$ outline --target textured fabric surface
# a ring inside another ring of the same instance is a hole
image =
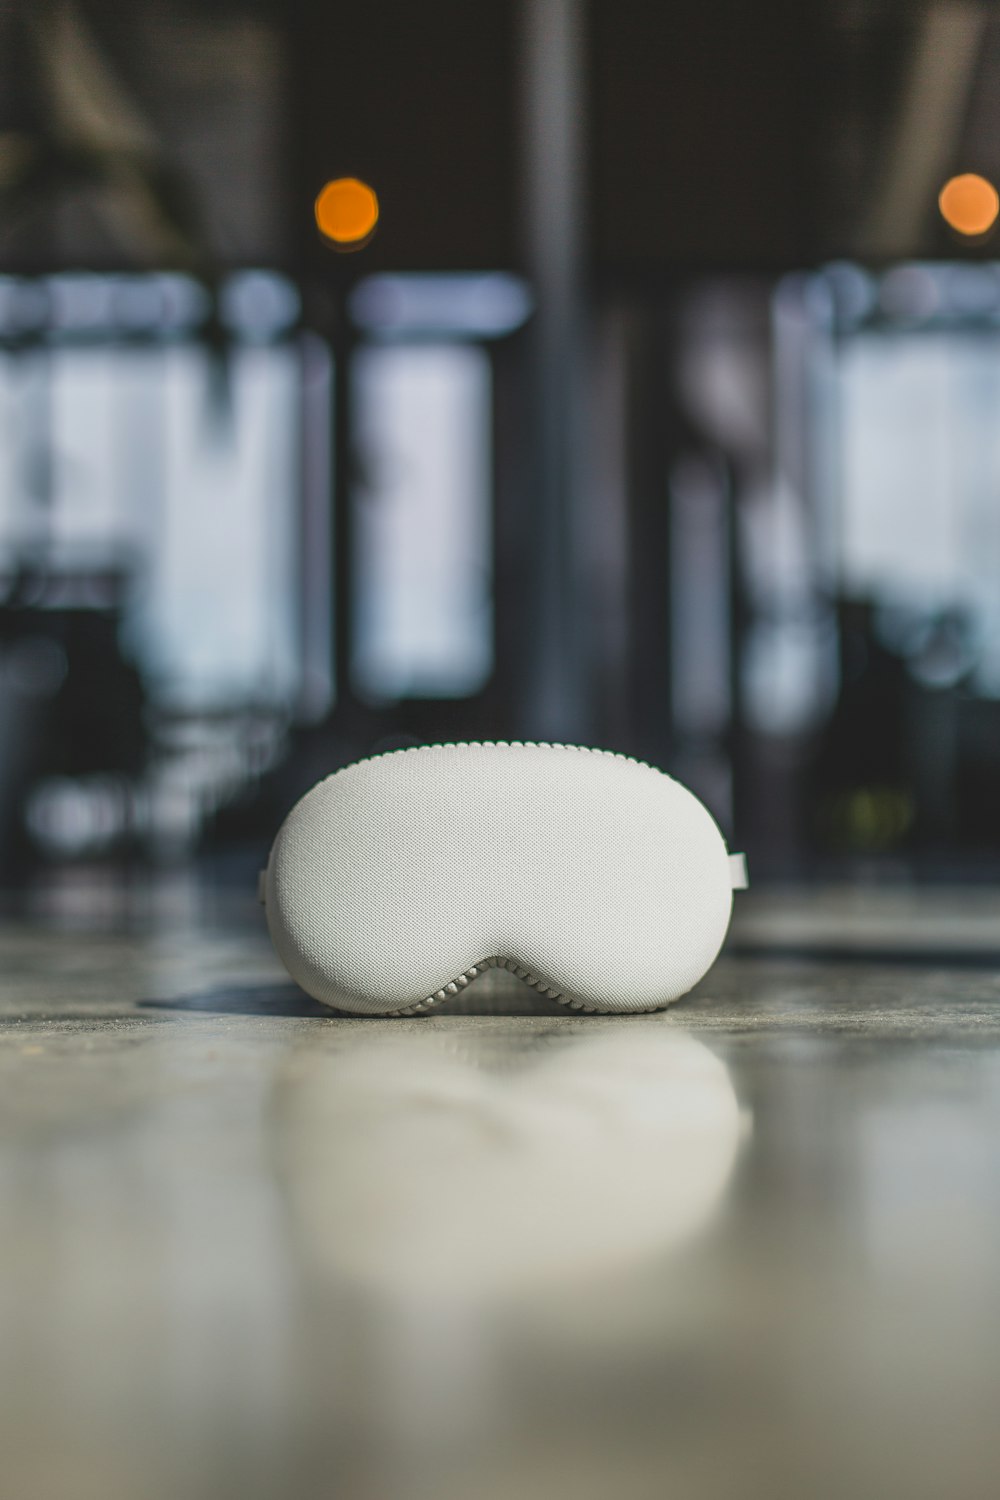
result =
[[[471,744],[434,746],[395,752],[352,765],[320,782],[291,811],[274,841],[265,882],[267,916],[273,942],[290,975],[312,996],[330,1005],[365,1013],[386,1013],[418,1006],[475,967],[500,959],[569,1002],[604,1011],[635,1011],[664,1005],[686,993],[710,967],[725,939],[732,900],[727,848],[710,814],[687,789],[653,768],[611,753],[555,745]]]

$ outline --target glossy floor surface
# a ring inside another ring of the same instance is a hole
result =
[[[180,887],[128,897],[93,886],[58,892],[0,928],[0,1494],[23,1500],[274,1500],[596,1500],[674,1497],[995,1497],[1000,1478],[1000,892],[751,894],[743,901],[729,952],[691,998],[662,1016],[602,1019],[536,1011],[534,994],[494,970],[463,997],[484,1012],[402,1021],[340,1019],[283,981],[253,909],[231,908]]]

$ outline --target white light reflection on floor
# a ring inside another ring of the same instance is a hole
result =
[[[294,1232],[319,1274],[397,1299],[412,1287],[421,1297],[489,1301],[567,1281],[594,1281],[655,1258],[705,1229],[719,1208],[748,1124],[724,1064],[697,1039],[662,1022],[634,1020],[566,1036],[546,1028],[511,1051],[509,1033],[416,1027],[350,1033],[334,1050],[297,1053],[276,1099],[281,1174],[290,1195]]]

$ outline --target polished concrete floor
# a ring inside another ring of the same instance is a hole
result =
[[[344,1020],[321,1010],[284,981],[253,908],[176,884],[130,892],[86,881],[55,889],[0,927],[0,1494],[22,1500],[329,1500],[589,1500],[718,1497],[992,1497],[1000,1491],[1000,891],[748,893],[728,953],[691,998],[663,1016],[601,1019],[534,1011],[535,995],[493,970],[463,997],[482,1010],[407,1021]]]

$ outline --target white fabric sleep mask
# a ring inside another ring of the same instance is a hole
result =
[[[272,941],[289,974],[311,997],[337,1008],[367,1015],[415,1014],[446,1000],[488,967],[503,966],[549,996],[577,1009],[621,1013],[658,1009],[683,995],[701,979],[717,957],[730,921],[733,889],[746,885],[744,857],[729,855],[717,824],[691,792],[652,767],[610,752],[543,744],[473,743],[398,750],[353,764],[321,781],[296,804],[278,832],[260,885]]]

